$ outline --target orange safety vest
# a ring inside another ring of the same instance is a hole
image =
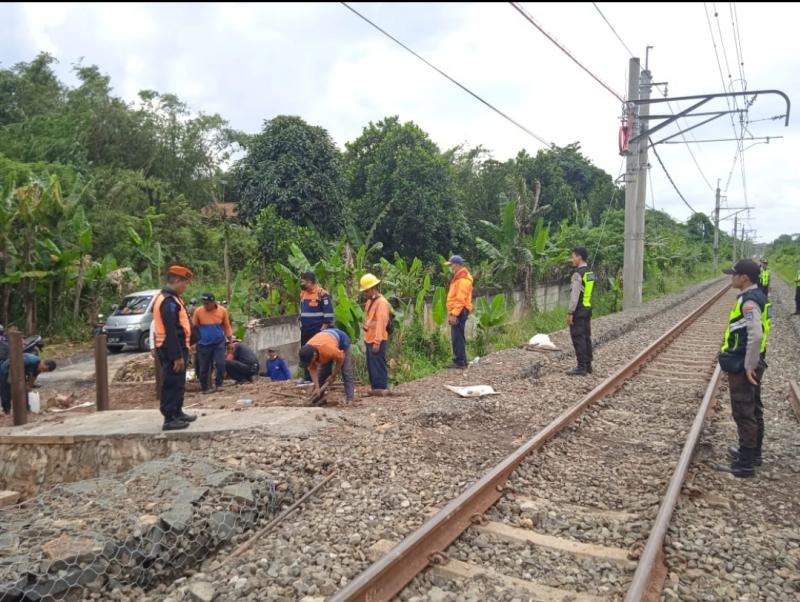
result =
[[[161,313],[161,306],[164,300],[169,296],[175,299],[179,306],[178,319],[185,336],[186,348],[189,349],[191,345],[191,327],[185,305],[181,299],[175,295],[171,295],[162,291],[157,296],[153,308],[153,325],[155,336],[155,344],[156,348],[162,347],[166,340],[166,332]]]

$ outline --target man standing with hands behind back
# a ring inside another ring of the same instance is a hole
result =
[[[591,299],[595,278],[587,263],[588,253],[584,247],[575,247],[572,251],[570,259],[573,267],[573,271],[571,279],[571,292],[567,319],[577,361],[577,367],[566,372],[569,376],[592,374],[593,353],[591,336]]]
[[[160,394],[160,409],[164,419],[163,431],[186,429],[189,422],[196,420],[196,416],[183,413],[183,403],[185,391],[186,369],[190,344],[191,326],[186,308],[181,298],[192,278],[192,272],[187,268],[175,265],[168,269],[166,285],[157,295],[153,308],[154,345],[161,364],[162,376],[162,384]]]
[[[472,302],[473,278],[465,266],[463,257],[454,254],[447,263],[454,275],[451,281],[448,292],[446,306],[448,314],[448,322],[451,327],[451,339],[454,358],[454,362],[448,368],[455,369],[462,369],[467,367],[466,341],[465,330],[467,320],[473,308]]]

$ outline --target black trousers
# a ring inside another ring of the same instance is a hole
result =
[[[796,313],[800,313],[800,286],[796,287],[795,296]]]
[[[0,398],[2,401],[2,408],[5,413],[9,413],[11,411],[12,399],[11,385],[7,382],[6,378],[0,375]]]
[[[166,358],[166,353],[159,349],[158,354],[161,363],[162,377],[162,385],[160,395],[160,410],[166,421],[175,418],[183,413],[183,404],[185,392],[186,372],[185,365],[183,370],[179,372],[175,371],[173,366],[174,362]],[[184,366],[188,361],[188,352],[184,350]]]
[[[466,367],[467,365],[466,343],[465,328],[470,313],[464,308],[457,318],[457,323],[451,326],[451,342],[454,359],[454,363],[459,366]]]
[[[252,365],[234,360],[226,360],[225,365],[227,375],[236,382],[247,381],[252,382],[253,378],[258,372],[258,364]]]
[[[583,307],[578,307],[573,315],[573,322],[570,328],[570,333],[575,352],[578,365],[585,367],[592,363],[593,359],[593,355],[591,333],[591,309]]]
[[[764,293],[764,295],[768,297],[769,291],[769,285],[765,286],[760,284],[758,284],[758,288]]]
[[[215,367],[215,384],[218,388],[222,386],[226,368],[225,349],[225,341],[216,345],[197,345],[199,369],[199,377],[202,391],[206,391],[209,387],[209,374],[212,363]]]
[[[732,415],[737,426],[739,446],[749,448],[761,448],[764,435],[763,404],[761,398],[761,386],[751,384],[746,377],[746,373],[744,371],[737,373],[728,373],[728,377],[731,401]],[[761,382],[767,365],[762,358],[756,370],[756,379]]]
[[[380,342],[380,347],[378,352],[374,352],[371,344],[366,342],[366,362],[370,382],[372,390],[384,390],[388,388],[388,370],[386,360],[386,355],[387,341]]]
[[[301,336],[300,341],[301,347],[307,343],[311,338],[320,332],[320,330],[301,330]],[[307,381],[311,381],[311,377],[309,372],[306,367],[304,370],[304,379]]]

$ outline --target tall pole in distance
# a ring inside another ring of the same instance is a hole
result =
[[[642,296],[644,255],[647,172],[649,168],[648,157],[649,139],[642,139],[638,145],[638,167],[636,217],[636,230],[641,236],[636,238],[635,251],[635,262],[637,266],[636,293],[640,305]],[[645,100],[650,99],[652,76],[648,66],[648,59],[642,72],[639,87],[640,99]],[[649,104],[642,104],[639,111],[639,122],[642,129],[646,128],[648,123],[647,118],[650,112]]]
[[[720,204],[720,189],[719,187],[720,181],[718,178],[718,183],[716,188],[715,199],[714,226],[713,255],[713,267],[715,275],[718,271],[719,265],[719,238]]]
[[[637,255],[636,251],[639,240],[643,243],[643,230],[637,230],[638,172],[639,146],[643,141],[638,141],[632,145],[626,158],[625,220],[624,237],[623,290],[623,309],[629,309],[641,305],[641,294],[640,267],[637,263]],[[638,58],[630,58],[629,63],[628,103],[639,99],[640,75],[640,62]],[[637,106],[629,104],[630,132],[630,137],[635,136],[639,130],[639,121],[637,117]]]
[[[734,227],[732,245],[732,255],[733,263],[735,264],[737,260],[737,243],[738,221],[738,215],[734,215]]]

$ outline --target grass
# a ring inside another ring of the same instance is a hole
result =
[[[451,361],[449,340],[439,333],[431,335],[423,332],[419,326],[411,326],[412,332],[406,332],[402,350],[398,351],[395,345],[390,345],[389,357],[391,381],[396,385],[432,375],[444,369]],[[547,334],[566,328],[566,306],[543,312],[530,312],[522,320],[491,331],[486,345],[489,353],[519,346],[536,334]],[[711,264],[703,264],[690,273],[677,270],[659,273],[644,283],[643,301],[650,301],[674,293],[715,276]],[[622,310],[621,294],[615,299],[613,291],[597,291],[593,303],[593,316],[598,317]],[[476,341],[470,338],[467,345],[468,358],[476,357]]]

